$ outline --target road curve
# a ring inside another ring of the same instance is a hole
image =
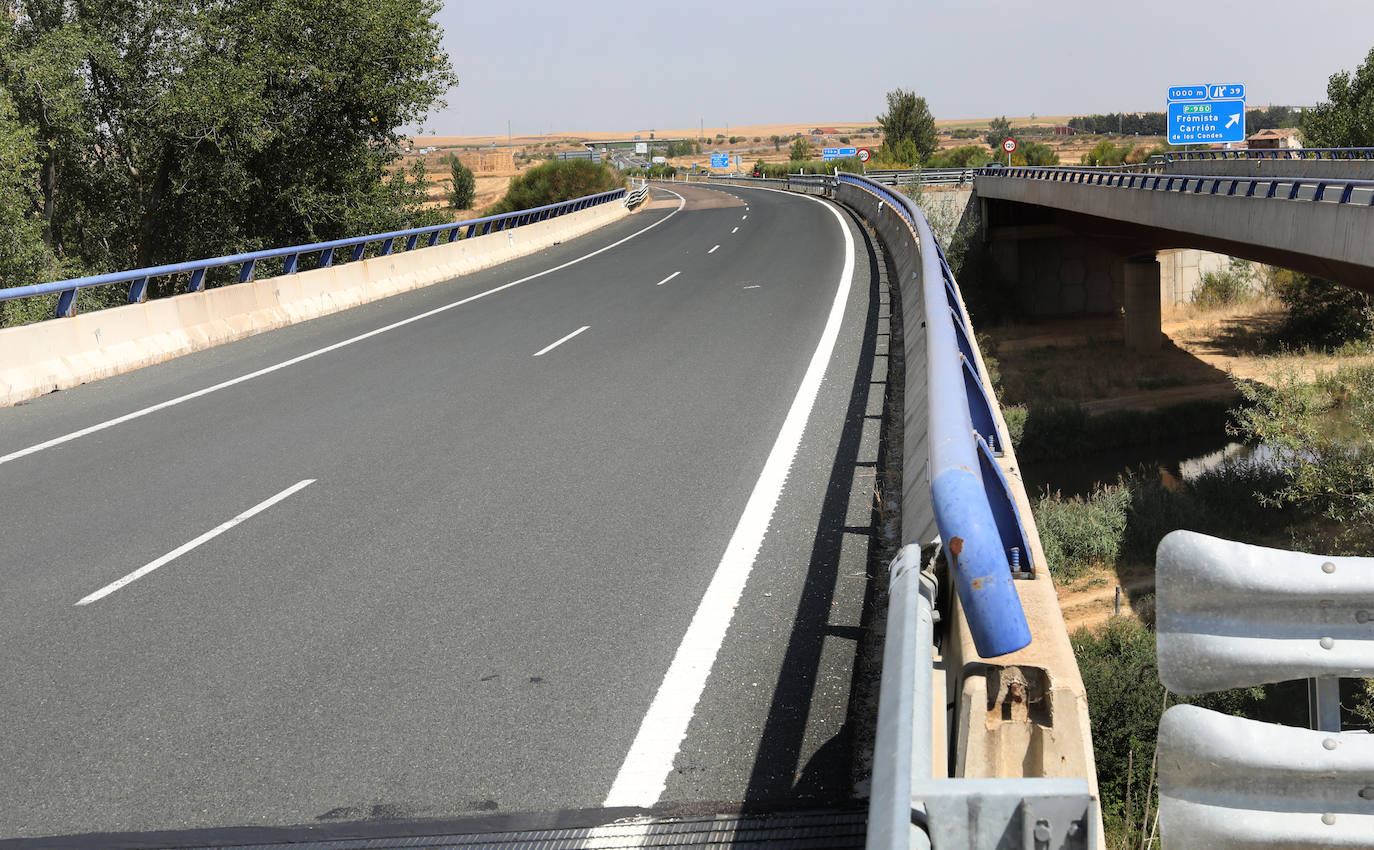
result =
[[[841,804],[853,797],[853,718],[849,691],[861,616],[881,384],[871,384],[878,307],[871,246],[847,215],[827,202],[759,190],[674,187],[639,213],[588,236],[478,274],[0,410],[0,529],[5,537],[0,604],[0,839],[233,827],[275,827],[623,806]],[[729,607],[706,616],[725,623],[691,705],[673,690],[682,732],[646,729],[646,720],[750,506],[762,524]],[[648,740],[647,768],[626,779],[626,757]],[[797,452],[775,459],[791,411]],[[814,405],[797,400],[811,370]],[[757,495],[770,468],[779,491]]]

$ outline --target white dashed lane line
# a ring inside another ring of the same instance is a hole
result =
[[[584,326],[572,332],[537,352],[532,356],[537,357],[541,356],[568,341],[589,329],[589,326]]]
[[[721,246],[718,244],[713,247],[707,252],[709,254],[714,253]]]
[[[682,273],[680,271],[676,271],[667,277],[657,283],[656,286],[661,286],[666,283],[670,281]]]

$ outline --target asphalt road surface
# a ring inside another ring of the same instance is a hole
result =
[[[870,373],[882,345],[872,248],[847,212],[825,201],[753,189],[674,187],[638,213],[595,233],[491,270],[0,410],[0,766],[0,839],[225,827],[277,827],[610,807],[695,806],[706,810],[841,805],[853,800],[862,749],[850,696],[864,595],[882,374]]]

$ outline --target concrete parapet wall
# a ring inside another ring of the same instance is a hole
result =
[[[0,406],[7,406],[57,390],[133,370],[202,349],[450,279],[514,259],[586,233],[630,214],[619,201],[611,201],[591,208],[485,236],[289,275],[264,279],[0,330]]]
[[[997,461],[1008,477],[1019,514],[1025,519],[1037,577],[1015,582],[1033,640],[1024,650],[987,660],[977,654],[955,594],[950,593],[950,635],[944,645],[945,677],[953,718],[954,775],[973,777],[1086,777],[1095,796],[1097,787],[1086,694],[1037,533],[1014,453],[1010,449]],[[834,194],[872,224],[894,258],[893,275],[900,285],[905,335],[907,418],[904,430],[903,511],[903,541],[927,541],[936,533],[929,488],[926,406],[911,403],[928,399],[919,253],[909,226],[897,212],[862,189],[841,183]],[[1005,434],[1000,408],[994,405],[994,415]],[[982,360],[974,340],[974,356]]]
[[[1191,175],[1239,177],[1286,177],[1308,179],[1347,179],[1374,180],[1374,160],[1307,160],[1285,159],[1255,159],[1251,160],[1183,160],[1167,163],[1162,169],[1165,173]]]

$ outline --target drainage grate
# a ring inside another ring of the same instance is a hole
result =
[[[213,850],[390,850],[402,848],[481,848],[485,850],[619,850],[631,848],[765,848],[769,850],[836,850],[864,847],[867,814],[863,811],[820,811],[742,815],[734,814],[687,818],[628,818],[608,824],[588,827],[441,835],[322,840],[257,844],[217,845]]]

